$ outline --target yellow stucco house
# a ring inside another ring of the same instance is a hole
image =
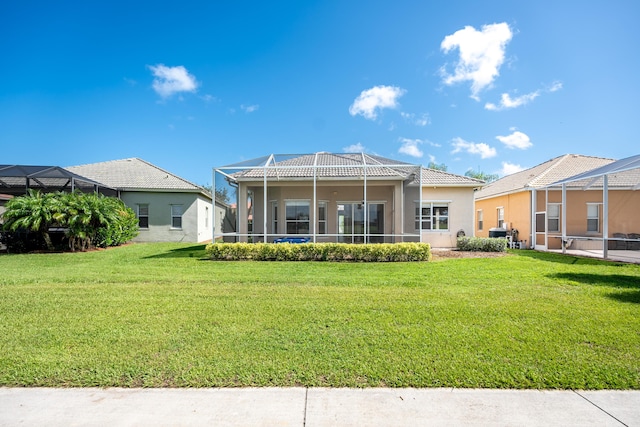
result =
[[[488,237],[492,228],[506,229],[508,234],[520,241],[526,242],[526,247],[543,250],[550,249],[559,249],[563,247],[575,249],[601,249],[603,240],[611,238],[615,243],[614,236],[634,236],[640,233],[640,192],[636,191],[640,180],[640,169],[611,174],[608,178],[606,192],[603,178],[576,180],[571,178],[614,163],[614,159],[568,154],[550,160],[534,167],[505,177],[487,185],[475,194],[475,235],[481,237]],[[625,248],[634,249],[625,241]],[[562,185],[557,183],[564,182],[564,202]],[[605,197],[607,208],[605,212]]]

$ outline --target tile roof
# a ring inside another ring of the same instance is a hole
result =
[[[317,178],[350,179],[360,179],[363,175],[363,165],[366,165],[366,173],[368,178],[379,179],[396,179],[403,180],[414,176],[413,184],[418,184],[417,173],[420,166],[379,156],[359,153],[345,153],[337,154],[322,152],[313,154],[291,155],[273,155],[273,161],[266,166],[266,178],[291,179],[313,179],[315,164]],[[422,184],[427,185],[450,186],[482,186],[484,182],[476,179],[436,170],[422,168]],[[266,164],[269,157],[262,157],[253,161],[247,161],[240,164],[220,168],[241,169],[232,175],[239,180],[262,180],[265,175],[265,170],[262,166]]]
[[[567,154],[552,159],[548,161],[533,167],[504,177],[487,185],[477,192],[475,196],[477,200],[530,189],[538,189],[543,188],[553,183],[592,169],[614,162],[610,159],[572,154]]]
[[[196,192],[206,193],[203,188],[143,160],[138,158],[123,159],[69,167],[65,168],[73,172],[112,187],[124,190],[160,190]]]
[[[404,179],[409,175],[404,169],[411,164],[376,156],[357,154],[337,154],[320,152],[320,153],[289,156],[274,156],[274,161],[265,168],[259,166],[249,167],[234,174],[237,179],[244,180],[262,179],[266,173],[267,178],[313,179],[315,169],[315,176],[319,178],[332,178],[339,179],[358,178],[363,176],[364,165],[366,165],[366,173],[368,178],[391,178]],[[413,164],[414,168],[420,167]]]
[[[605,165],[573,176],[554,183],[555,186],[564,183],[568,186],[574,186],[583,187],[588,186],[603,187],[603,180],[602,176],[608,175],[608,185],[616,187],[630,187],[635,188],[640,185],[640,155],[636,155],[609,163]]]
[[[432,185],[437,186],[465,186],[480,187],[486,183],[482,180],[450,173],[444,171],[426,168],[422,168],[422,184],[428,186]]]

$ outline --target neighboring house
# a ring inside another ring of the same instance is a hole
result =
[[[475,194],[475,208],[476,212],[475,235],[479,237],[488,237],[492,228],[506,229],[509,234],[514,233],[516,240],[525,241],[527,247],[539,249],[561,248],[561,238],[549,238],[546,229],[559,233],[559,206],[561,202],[561,189],[547,188],[551,184],[573,176],[615,162],[611,159],[568,154],[550,160],[534,167],[504,177],[485,186]],[[572,192],[572,203],[581,206],[572,213],[573,217],[570,222],[585,228],[595,220],[600,220],[600,205],[602,201],[602,190],[592,188],[586,191]],[[598,234],[600,230],[594,230],[594,236]]]
[[[2,222],[3,224],[2,216],[6,209],[5,210],[5,205],[13,196],[5,194],[0,194],[0,231],[2,231]],[[0,241],[0,251],[4,251],[7,247],[2,243]]]
[[[272,155],[238,164],[216,168],[214,188],[237,194],[237,222],[230,232],[218,229],[214,230],[214,239],[249,241],[273,241],[280,238],[305,237],[318,242],[328,241],[348,243],[418,241],[429,242],[435,247],[454,247],[459,231],[471,236],[473,229],[473,191],[483,185],[481,181],[440,171],[425,169],[420,166],[368,154],[337,154],[321,152],[313,154],[291,155]],[[215,219],[216,226],[221,219]]]
[[[5,211],[5,207],[4,207],[6,203],[7,202],[13,198],[13,196],[12,195],[4,194],[0,194],[0,225],[2,222],[2,215]]]
[[[640,154],[610,163],[601,167],[558,181],[548,187],[550,196],[547,205],[546,243],[548,247],[556,248],[559,242],[564,242],[563,249],[601,249],[606,259],[608,249],[619,250],[640,250]]]
[[[203,242],[211,239],[213,226],[211,219],[213,215],[211,194],[204,189],[156,166],[138,158],[124,159],[65,168],[80,175],[114,188],[118,189],[120,199],[128,206],[134,210],[139,220],[140,233],[133,241],[140,242]]]

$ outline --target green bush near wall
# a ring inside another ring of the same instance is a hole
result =
[[[503,238],[488,238],[466,237],[460,237],[457,241],[457,246],[458,250],[463,251],[490,252],[505,252],[507,248],[507,240]]]
[[[323,243],[304,243],[300,244],[280,243],[212,243],[206,246],[207,255],[212,260],[243,260],[266,261],[342,261],[365,262],[395,262],[418,261],[429,261],[431,257],[430,245],[426,243],[365,244]]]

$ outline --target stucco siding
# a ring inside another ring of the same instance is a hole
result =
[[[139,204],[148,204],[148,219],[149,226],[145,229],[140,229],[139,235],[133,240],[137,242],[197,242],[206,240],[198,228],[198,205],[199,195],[191,193],[147,192],[134,192],[124,191],[120,194],[123,202],[137,213]],[[182,227],[172,227],[172,205],[182,205]]]
[[[474,230],[474,192],[472,188],[464,188],[444,187],[438,188],[424,187],[422,190],[422,196],[423,202],[447,202],[449,207],[448,230],[422,230],[422,242],[430,243],[432,247],[439,248],[451,248],[456,246],[457,242],[457,233],[462,230],[466,236],[473,236]]]
[[[518,230],[518,240],[527,240],[528,245],[531,241],[531,194],[528,190],[515,193],[475,201],[475,221],[474,228],[477,237],[488,237],[490,229],[498,226],[498,208],[504,208],[504,227],[509,230],[514,229]],[[478,211],[482,210],[483,220],[483,226],[482,230],[478,230]]]

